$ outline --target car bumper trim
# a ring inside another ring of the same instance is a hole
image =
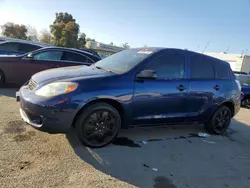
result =
[[[25,112],[26,111],[23,111],[20,107],[20,114],[22,119],[27,123],[33,126],[38,128],[42,127],[42,124],[38,124],[31,121]]]

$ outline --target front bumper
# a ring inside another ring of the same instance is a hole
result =
[[[69,101],[62,103],[58,102],[62,100],[60,98],[48,101],[43,101],[29,91],[27,87],[22,87],[19,92],[16,93],[16,99],[20,104],[20,113],[21,117],[25,122],[34,127],[38,129],[46,132],[57,133],[63,133],[67,132],[71,129],[73,122],[75,116],[78,110],[75,104]]]

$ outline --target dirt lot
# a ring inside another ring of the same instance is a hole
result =
[[[19,115],[19,108],[14,97],[15,93],[15,89],[0,89],[0,144],[0,187],[26,187],[32,187],[36,188],[43,187],[77,187],[81,188],[90,187],[115,187],[120,188],[124,187],[183,188],[221,188],[226,187],[239,188],[249,188],[250,182],[250,110],[242,109],[235,119],[232,121],[230,129],[225,136],[211,136],[205,139],[195,136],[200,131],[204,131],[201,125],[172,126],[156,128],[146,128],[125,130],[121,132],[120,137],[115,143],[104,148],[98,149],[90,149],[82,146],[76,138],[73,132],[66,135],[62,134],[50,134],[38,131],[22,122]],[[148,140],[146,144],[143,143],[144,140]]]

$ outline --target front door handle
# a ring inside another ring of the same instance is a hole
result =
[[[217,91],[221,88],[220,87],[219,85],[215,85],[213,88]]]
[[[178,89],[180,91],[182,91],[186,89],[183,85],[179,85],[179,86],[175,88]]]

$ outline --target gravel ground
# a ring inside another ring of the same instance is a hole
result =
[[[97,149],[90,149],[82,146],[76,138],[73,132],[66,134],[50,134],[38,131],[22,122],[19,115],[19,107],[14,98],[15,93],[15,89],[0,89],[0,141],[1,145],[0,150],[0,187],[16,187],[33,187],[37,188],[42,187],[77,187],[81,188],[90,187],[113,187],[121,188],[125,187],[172,188],[218,188],[229,187],[236,188],[249,188],[250,182],[250,110],[246,109],[242,109],[232,122],[229,130],[225,136],[211,136],[207,138],[200,138],[196,136],[197,132],[204,131],[202,126],[198,125],[183,125],[153,128],[145,128],[124,130],[120,132],[119,138],[115,143],[103,148]],[[145,144],[140,141],[147,141]]]

